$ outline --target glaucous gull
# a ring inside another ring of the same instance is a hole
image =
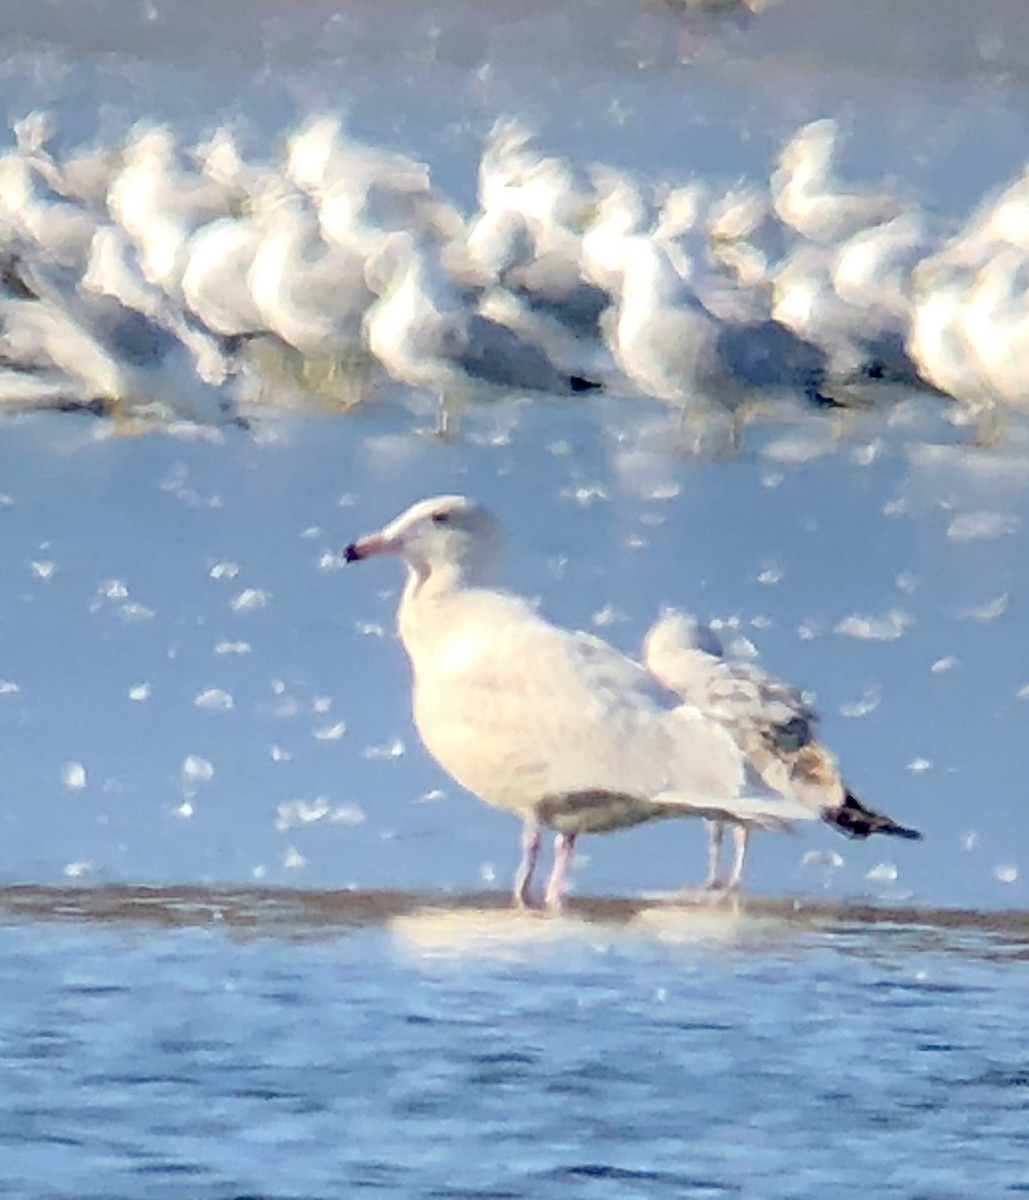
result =
[[[398,632],[412,665],[414,722],[428,751],[459,784],[488,804],[514,813],[524,821],[523,855],[515,883],[514,902],[529,906],[542,826],[556,830],[554,866],[544,895],[547,908],[559,908],[576,839],[580,834],[608,832],[659,819],[694,816],[782,830],[794,819],[814,819],[810,809],[789,799],[743,794],[746,778],[744,755],[726,727],[692,706],[680,704],[640,666],[597,637],[553,626],[520,596],[492,586],[504,546],[500,524],[484,506],[464,496],[442,496],[418,502],[378,532],[360,538],[345,549],[347,562],[384,554],[398,554],[407,564],[407,580],[398,609]]]

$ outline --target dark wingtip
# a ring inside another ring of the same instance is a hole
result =
[[[602,384],[577,375],[572,375],[569,380],[569,384],[573,393],[582,393],[602,389]]]
[[[857,839],[864,839],[874,834],[893,836],[908,840],[921,840],[923,835],[918,830],[900,825],[888,817],[870,810],[848,789],[843,804],[834,809],[827,810],[822,814],[824,820],[846,836]]]
[[[818,387],[805,388],[805,397],[814,407],[828,409],[843,409],[849,407],[846,403],[828,394]]]
[[[918,830],[892,823],[890,827],[882,830],[885,833],[908,840],[923,840],[923,834]]]
[[[362,555],[355,542],[351,543],[346,546],[343,557],[346,563],[350,563],[361,560]]]

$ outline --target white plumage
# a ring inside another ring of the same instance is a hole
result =
[[[677,816],[700,816],[774,829],[815,814],[789,801],[742,795],[746,774],[743,754],[726,729],[691,706],[679,704],[638,665],[595,636],[554,627],[518,596],[491,586],[503,543],[500,525],[482,505],[458,495],[421,501],[377,533],[361,538],[346,549],[348,562],[390,552],[404,557],[409,572],[398,614],[398,631],[412,664],[414,720],[426,748],[461,785],[487,803],[520,816],[525,826],[525,854],[516,881],[515,901],[528,904],[541,824],[558,832],[555,864],[545,893],[548,906],[558,905],[576,836]]]

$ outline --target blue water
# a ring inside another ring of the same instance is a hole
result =
[[[77,923],[9,923],[0,932],[4,1001],[0,1014],[6,1088],[0,1106],[0,1177],[7,1195],[21,1197],[319,1197],[371,1193],[401,1197],[825,1195],[948,1196],[1015,1195],[1025,1190],[1027,1082],[1020,1017],[1027,999],[1024,932],[862,924],[831,916],[820,929],[773,914],[728,913],[698,929],[695,912],[587,913],[552,922],[471,907],[432,909],[423,898],[386,898],[348,916],[346,903],[314,900],[283,924],[272,900],[209,894],[138,901],[135,921],[126,901],[86,900]],[[32,899],[35,918],[67,914],[75,902],[38,892]]]
[[[616,430],[626,410],[569,404],[518,409],[519,425],[500,437],[510,413],[485,409],[460,446],[395,431],[399,417],[386,409],[353,418],[279,421],[257,442],[236,430],[220,441],[97,437],[83,418],[40,416],[9,425],[0,453],[11,502],[0,510],[8,587],[0,596],[0,676],[13,688],[0,695],[0,717],[7,732],[1,870],[8,881],[275,883],[370,888],[507,886],[517,854],[517,823],[463,795],[422,751],[410,723],[407,663],[391,632],[401,572],[389,561],[341,569],[341,548],[421,494],[466,490],[488,501],[512,529],[511,583],[542,600],[552,619],[596,631],[633,653],[662,603],[733,621],[760,649],[766,666],[812,690],[825,716],[825,736],[858,794],[925,832],[924,843],[847,842],[827,828],[756,839],[746,880],[754,890],[993,908],[1023,903],[1025,811],[1018,783],[1028,668],[1016,633],[1024,619],[1025,482],[1014,461],[961,449],[928,452],[897,437],[864,466],[846,443],[802,462],[774,458],[786,430],[756,430],[738,461],[704,465],[649,453],[642,475],[632,441],[615,440],[596,420],[606,410]],[[703,832],[695,822],[585,840],[573,880],[579,892],[633,895],[697,883],[703,876]],[[948,535],[956,515],[996,511],[1022,521],[1002,537],[961,540]],[[863,621],[886,622],[887,640],[855,636]]]

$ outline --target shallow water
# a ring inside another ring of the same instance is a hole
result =
[[[1025,1190],[1027,1079],[1022,1042],[1028,932],[1021,915],[966,929],[901,912],[780,909],[689,900],[684,906],[583,905],[561,920],[509,914],[495,897],[456,897],[445,906],[417,895],[46,892],[0,893],[4,1091],[0,1106],[0,1179],[6,1195],[31,1197],[326,1197],[367,1192],[396,1197],[677,1196],[973,1196],[1014,1194]]]
[[[410,724],[408,668],[391,632],[401,571],[389,561],[342,568],[341,548],[419,495],[464,490],[489,502],[511,528],[512,580],[558,621],[598,632],[633,653],[663,603],[723,618],[757,645],[767,666],[816,693],[827,737],[859,795],[926,833],[924,843],[847,842],[824,826],[791,837],[755,837],[746,879],[752,890],[995,910],[1025,903],[1025,819],[1019,780],[1028,665],[1021,653],[1029,528],[1023,459],[914,440],[905,428],[835,442],[827,425],[801,433],[776,425],[749,430],[744,452],[734,463],[695,464],[653,448],[668,420],[660,409],[614,403],[491,408],[467,423],[467,441],[447,447],[410,433],[386,406],[349,419],[289,419],[264,428],[259,439],[98,438],[80,418],[39,416],[8,425],[0,456],[8,503],[0,507],[6,589],[0,590],[0,717],[7,741],[0,871],[5,882],[150,882],[462,890],[507,886],[516,856],[517,822],[466,797],[425,755]],[[573,877],[576,892],[629,896],[696,883],[703,875],[703,835],[699,823],[685,821],[584,840]],[[983,525],[983,535],[953,537],[963,521]]]

